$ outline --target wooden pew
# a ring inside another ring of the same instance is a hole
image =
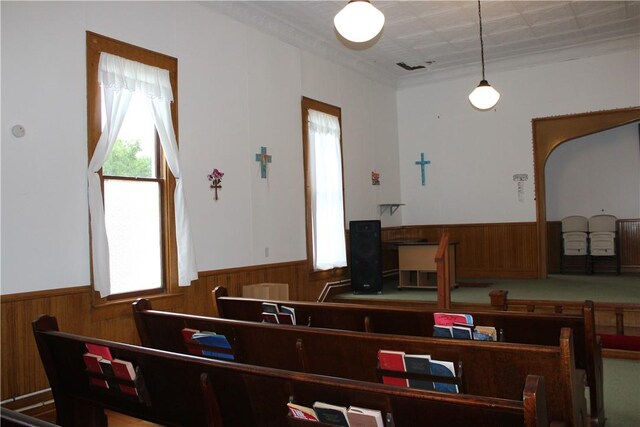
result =
[[[321,423],[310,423],[288,417],[286,403],[290,401],[307,406],[319,401],[345,406],[357,406],[380,410],[386,414],[391,414],[396,427],[409,427],[417,425],[443,425],[493,427],[508,426],[547,427],[544,379],[533,375],[527,377],[520,401],[465,395],[455,395],[383,385],[214,360],[118,343],[59,332],[56,318],[48,316],[42,316],[33,323],[34,336],[53,392],[60,426],[106,426],[105,408],[168,426],[255,427],[282,427],[327,426]],[[98,388],[90,385],[90,378],[83,361],[86,343],[107,347],[114,357],[131,362],[144,382],[139,391],[146,396],[141,400],[128,397],[117,391]]]
[[[550,419],[563,421],[567,426],[583,426],[587,417],[583,377],[575,369],[571,329],[566,328],[560,332],[556,346],[552,346],[440,339],[435,338],[366,333],[350,331],[282,325],[197,316],[152,310],[149,300],[141,299],[133,304],[134,316],[142,344],[151,347],[174,352],[189,352],[182,335],[183,328],[214,332],[225,335],[234,349],[235,360],[242,363],[372,382],[378,382],[376,366],[378,349],[403,351],[409,354],[430,354],[434,359],[461,363],[464,367],[464,385],[468,394],[514,400],[519,399],[527,374],[544,376],[549,403]]]
[[[494,326],[498,331],[502,330],[504,341],[524,344],[557,345],[561,328],[571,328],[574,336],[574,351],[576,367],[585,371],[587,383],[589,387],[591,424],[595,426],[604,426],[602,346],[595,332],[595,322],[594,305],[592,301],[585,301],[582,305],[582,315],[572,315],[506,312],[496,311],[463,311],[472,314],[477,325]],[[424,308],[357,304],[304,302],[294,301],[267,301],[294,308],[299,323],[314,327],[414,336],[431,336],[433,332],[433,312],[451,312],[456,310],[444,310],[425,306]],[[225,287],[216,287],[212,293],[217,316],[231,319],[261,322],[261,305],[265,300],[229,297]]]

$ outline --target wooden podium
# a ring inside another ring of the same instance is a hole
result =
[[[440,245],[438,242],[397,242],[398,248],[399,282],[398,289],[428,289],[437,290],[437,284],[429,283],[428,278],[429,273],[437,273],[436,254]],[[448,242],[449,256],[449,285],[455,286],[456,281],[455,276],[455,246],[457,242]]]

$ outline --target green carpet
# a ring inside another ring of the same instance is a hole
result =
[[[605,359],[603,361],[604,387],[604,401],[606,424],[607,427],[636,427],[640,426],[640,361],[633,360],[613,359]]]
[[[489,292],[493,290],[509,290],[508,297],[514,299],[540,299],[573,301],[592,300],[596,302],[617,302],[640,303],[640,274],[626,274],[616,275],[551,275],[546,279],[503,280],[499,279],[460,279],[461,284],[467,281],[477,285],[471,287],[459,286],[451,291],[452,302],[489,304]],[[385,278],[383,291],[381,295],[374,294],[356,295],[349,293],[341,294],[340,298],[361,298],[429,301],[436,301],[438,293],[434,290],[427,290],[397,289],[397,277]],[[476,286],[484,282],[489,284],[485,287]]]

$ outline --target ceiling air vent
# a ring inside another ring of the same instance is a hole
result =
[[[404,62],[400,62],[395,65],[397,65],[404,69],[408,71],[412,71],[426,68],[426,66],[424,65],[419,65],[413,66],[409,65]],[[425,63],[427,66],[432,64],[436,62],[434,61],[426,61]]]

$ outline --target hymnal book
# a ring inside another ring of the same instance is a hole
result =
[[[199,330],[188,328],[183,328],[181,331],[185,345],[189,354],[197,355],[200,356],[204,354],[201,348],[193,344],[198,344],[197,341],[193,340],[193,335],[200,332]]]
[[[347,416],[347,408],[345,407],[333,405],[322,402],[315,402],[313,406],[319,422],[344,427],[350,427],[350,425]]]
[[[280,313],[290,314],[292,318],[293,324],[296,325],[297,323],[296,321],[295,310],[294,308],[285,306],[281,306],[280,309]]]
[[[102,357],[103,358],[107,360],[112,360],[113,358],[108,347],[100,345],[88,343],[85,343],[86,349],[87,347],[88,352]]]
[[[455,373],[454,366],[453,362],[435,360],[431,359],[430,364],[431,374],[443,377],[455,377]],[[444,392],[457,393],[459,392],[458,387],[456,384],[434,382],[434,390]]]
[[[277,314],[278,322],[280,324],[286,324],[293,325],[295,324],[293,316],[289,313],[282,313],[282,312]]]
[[[380,369],[393,371],[406,372],[406,368],[404,360],[405,353],[400,351],[378,350],[378,358]],[[383,376],[382,380],[384,384],[393,385],[404,387],[408,387],[408,381],[406,378],[402,378]]]
[[[111,366],[114,373],[117,378],[134,381],[136,377],[135,369],[130,361],[123,360],[119,359],[115,359],[111,361]]]
[[[347,411],[347,415],[350,427],[384,427],[383,417],[381,411],[365,408],[350,406]]]
[[[123,384],[119,384],[120,391],[123,393],[134,396],[140,396],[136,387]]]
[[[434,325],[433,330],[433,337],[444,338],[453,338],[453,327],[451,326]]]
[[[102,358],[99,362],[102,373],[107,376],[114,376],[114,372],[112,366],[111,360],[109,360]]]
[[[290,416],[295,417],[293,418],[303,419],[311,421],[318,421],[318,419],[314,409],[305,406],[299,405],[292,403],[287,403],[288,408]]]
[[[476,326],[474,333],[474,339],[478,340],[493,341],[497,341],[497,333],[495,327],[489,326]]]
[[[89,377],[90,383],[95,386],[106,389],[110,388],[109,387],[109,385],[107,381],[103,379],[94,377]]]
[[[272,313],[276,314],[279,312],[278,305],[274,303],[263,302],[261,305],[262,307],[262,312]]]
[[[102,370],[99,363],[102,358],[101,356],[95,354],[89,353],[85,353],[84,355],[83,353],[83,358],[85,365],[89,371],[97,373],[102,373]]]
[[[453,326],[454,323],[467,324],[473,325],[473,316],[469,314],[443,313],[433,313],[435,325],[446,326]]]
[[[473,334],[474,326],[469,324],[461,324],[455,323],[452,327],[452,337],[458,339],[462,339],[473,340]]]
[[[404,359],[406,370],[408,373],[424,374],[431,375],[430,360],[430,355],[410,354],[405,354]],[[428,380],[408,379],[409,387],[415,388],[419,388],[427,390],[434,390],[434,385],[433,381]]]
[[[268,323],[279,324],[278,313],[264,312],[262,312],[262,316],[263,322]]]
[[[200,344],[221,349],[226,349],[231,350],[232,348],[226,337],[223,335],[210,332],[202,332],[193,334],[192,339]],[[231,353],[219,352],[214,349],[202,349],[202,354],[209,357],[230,360],[234,360],[234,355]]]

